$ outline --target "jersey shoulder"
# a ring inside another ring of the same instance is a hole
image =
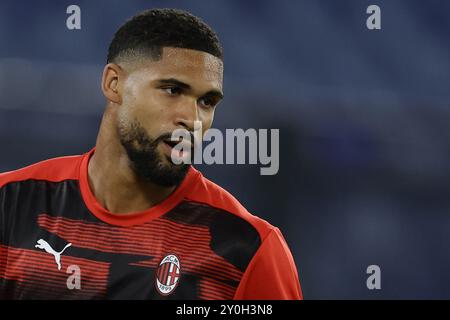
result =
[[[1,188],[10,183],[28,180],[43,180],[53,182],[60,182],[60,181],[73,179],[75,180],[79,178],[79,168],[84,155],[74,155],[72,156],[66,156],[54,158],[38,162],[33,164],[16,170],[0,173],[0,188]]]
[[[265,220],[251,213],[229,192],[217,184],[206,178],[201,173],[197,171],[200,177],[195,185],[186,197],[190,201],[202,203],[227,212],[243,220],[252,226],[258,233],[261,239],[263,239],[272,231],[277,228]]]

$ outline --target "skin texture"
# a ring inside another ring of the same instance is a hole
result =
[[[106,65],[103,72],[102,89],[107,101],[96,144],[96,150],[89,163],[88,170],[89,184],[96,198],[103,207],[113,213],[120,214],[133,213],[145,210],[164,200],[176,189],[177,185],[163,185],[144,177],[131,160],[121,140],[129,137],[130,146],[139,151],[145,150],[145,145],[131,133],[138,127],[149,139],[156,142],[155,148],[158,166],[163,172],[176,172],[181,169],[170,161],[170,149],[160,138],[168,136],[176,129],[194,130],[194,121],[201,121],[203,133],[212,126],[215,107],[222,97],[223,74],[223,65],[221,60],[208,53],[189,49],[164,47],[161,59],[155,61],[148,57],[129,57]],[[174,79],[190,87],[183,87],[169,79]],[[154,165],[155,161],[149,161],[149,165]]]

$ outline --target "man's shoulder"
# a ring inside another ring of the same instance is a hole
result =
[[[83,155],[73,155],[69,156],[62,156],[41,161],[19,169],[11,171],[0,173],[0,188],[1,188],[10,183],[31,180],[43,180],[53,182],[57,182],[72,179],[78,179],[79,175],[79,168]]]
[[[258,233],[261,238],[265,238],[270,232],[276,228],[268,222],[260,217],[251,213],[228,191],[219,185],[205,177],[199,172],[200,178],[186,198],[191,201],[202,203],[221,210],[233,215],[243,220],[253,227]]]

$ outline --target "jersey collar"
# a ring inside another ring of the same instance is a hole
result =
[[[115,214],[102,207],[93,194],[88,181],[88,164],[91,157],[95,151],[95,147],[90,151],[83,155],[82,161],[80,167],[80,171],[79,180],[82,197],[88,209],[99,219],[109,224],[126,227],[145,223],[159,217],[172,209],[182,201],[189,191],[190,192],[201,174],[190,165],[187,175],[180,185],[164,200],[158,204],[144,211],[124,214]]]

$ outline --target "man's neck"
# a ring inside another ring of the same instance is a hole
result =
[[[119,138],[116,128],[116,109],[113,105],[108,105],[102,120],[97,140],[95,152],[89,161],[88,170],[88,179],[91,190],[97,200],[104,208],[113,213],[119,213],[123,214],[143,211],[159,203],[165,199],[174,191],[175,187],[164,187],[140,180],[131,168],[129,160],[126,151],[121,144]]]

